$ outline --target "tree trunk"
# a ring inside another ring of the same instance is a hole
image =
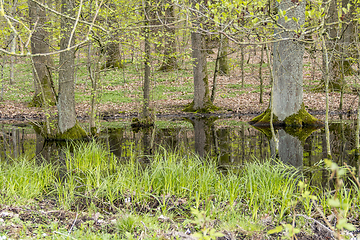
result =
[[[285,131],[284,129],[280,129],[279,131],[278,129],[278,150],[277,152],[274,146],[276,140],[272,139],[271,138],[270,143],[271,155],[280,159],[283,163],[294,166],[299,168],[303,167],[303,148],[302,141],[295,136],[293,136],[286,132]]]
[[[229,73],[228,55],[228,48],[229,42],[228,38],[221,35],[220,40],[220,55],[219,64],[219,74],[222,75],[228,75]]]
[[[115,41],[111,42],[108,42],[105,47],[106,60],[105,67],[106,68],[115,68],[120,69],[124,67],[123,65],[119,47],[119,43]]]
[[[70,47],[74,45],[75,41],[74,37],[70,39],[72,28],[72,23],[67,17],[61,17],[61,32],[60,49],[63,50],[67,49],[67,50],[60,53],[59,67],[59,84],[58,109],[58,129],[60,134],[56,137],[62,139],[75,139],[84,137],[86,135],[83,129],[79,127],[76,121],[75,105],[74,82],[74,62],[75,48],[68,49],[68,46]],[[64,14],[68,16],[73,16],[75,8],[73,0],[62,0],[61,11]]]
[[[14,82],[15,62],[15,56],[10,56],[10,70],[9,83],[11,86]],[[16,45],[17,41],[16,40],[17,36],[15,31],[12,31],[10,37],[10,42],[9,44],[11,53],[15,53],[16,49]],[[12,3],[11,12],[11,16],[14,17],[15,17],[17,6],[17,0],[13,0]]]
[[[195,111],[200,112],[208,112],[215,108],[210,99],[209,87],[207,71],[207,63],[206,58],[207,54],[205,48],[205,44],[204,37],[201,33],[197,32],[191,32],[192,50],[192,58],[194,59],[193,68],[194,92],[194,99],[192,103],[184,109],[184,111],[193,112]]]
[[[35,92],[30,106],[34,106],[39,107],[44,105],[44,101],[49,105],[56,105],[56,95],[54,87],[52,82],[50,66],[52,65],[52,60],[50,56],[33,56],[33,76],[34,80]],[[46,11],[33,1],[29,0],[28,2],[29,10],[29,15],[32,27],[36,27],[31,37],[31,50],[32,54],[43,54],[49,52],[49,44],[48,33],[45,29],[47,20],[46,15]]]
[[[164,22],[171,26],[165,26],[165,43],[164,56],[163,60],[162,65],[159,70],[162,71],[170,71],[178,68],[177,64],[176,53],[177,52],[176,47],[175,34],[176,34],[175,30],[175,26],[173,25],[175,17],[175,14],[173,5],[168,0],[165,2],[169,2],[170,5],[165,9],[165,18]]]
[[[303,102],[303,61],[304,47],[301,42],[292,40],[281,40],[288,38],[302,38],[302,36],[298,36],[295,32],[305,21],[305,1],[295,2],[291,0],[282,0],[279,5],[279,11],[286,11],[287,21],[283,17],[279,19],[279,24],[289,30],[281,33],[277,32],[279,37],[273,46],[273,73],[274,77],[273,92],[273,100],[270,104],[274,115],[274,124],[299,126],[308,125],[317,125],[322,123],[306,112]],[[265,125],[269,125],[270,113],[270,109],[269,109],[259,116],[255,117],[251,122],[252,124]],[[291,18],[296,18],[299,22],[297,23]]]
[[[148,27],[145,27],[144,32],[145,44],[144,42],[145,47],[144,72],[143,96],[144,99],[142,116],[145,125],[153,121],[150,118],[150,69],[150,57],[151,53],[150,42],[150,30],[148,26],[150,23],[149,24],[149,19],[147,19],[147,13],[149,13],[149,0],[146,0],[145,3],[145,25]]]

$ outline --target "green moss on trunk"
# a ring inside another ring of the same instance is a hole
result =
[[[184,112],[188,112],[205,113],[210,113],[220,109],[220,108],[216,106],[215,106],[210,100],[205,103],[203,108],[199,109],[194,109],[194,101],[193,101],[189,104],[183,109]]]
[[[86,133],[77,122],[74,126],[63,133],[59,133],[55,136],[56,140],[73,140],[82,139],[86,137],[87,135]]]
[[[56,123],[51,125],[50,134],[47,133],[46,126],[43,122],[39,124],[33,124],[33,125],[35,132],[36,132],[42,136],[47,140],[55,141],[72,140],[77,140],[86,138],[87,136],[86,132],[85,132],[77,122],[75,126],[63,133],[58,133],[58,128]]]
[[[306,110],[304,105],[303,103],[301,108],[297,113],[292,115],[288,117],[283,121],[279,121],[277,116],[273,114],[273,125],[276,126],[290,126],[294,127],[313,126],[322,126],[323,122],[309,114]],[[256,126],[265,126],[263,127],[270,126],[271,109],[267,109],[265,112],[256,117],[252,119],[249,123]]]

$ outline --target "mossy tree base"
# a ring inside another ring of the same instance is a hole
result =
[[[133,131],[137,133],[140,129],[145,129],[153,127],[155,122],[153,117],[150,116],[148,117],[143,118],[145,117],[138,119],[140,118],[133,118],[132,121],[131,126],[133,130]]]
[[[101,68],[104,69],[123,69],[124,67],[124,65],[121,60],[112,60],[110,61],[106,61],[105,65]]]
[[[86,133],[77,122],[75,125],[75,126],[69,129],[63,133],[59,133],[56,135],[56,139],[59,140],[73,140],[82,139],[86,137],[87,137],[87,135]]]
[[[295,127],[316,126],[323,126],[324,124],[322,121],[314,117],[307,112],[303,103],[301,108],[297,113],[290,116],[286,118],[282,121],[280,121],[276,115],[273,115],[273,126],[288,126]],[[251,125],[258,126],[266,127],[270,126],[271,109],[267,109],[265,112],[254,118],[249,122]]]
[[[57,129],[57,126],[53,126],[50,131],[50,135],[46,129],[46,125],[43,123],[39,125],[33,125],[36,132],[42,136],[47,140],[54,141],[79,140],[88,137],[86,133],[77,122],[75,126],[69,129],[63,133],[59,133]]]
[[[196,109],[194,107],[194,101],[191,102],[191,103],[186,106],[183,110],[185,112],[205,113],[210,113],[220,109],[220,108],[216,106],[210,101],[203,105],[205,106],[204,108]]]
[[[32,100],[28,103],[28,107],[43,107],[44,105],[44,103],[42,97],[39,95],[35,95],[37,96],[34,96]],[[55,100],[51,101],[48,101],[48,106],[55,106],[56,104]]]
[[[157,70],[159,71],[168,72],[180,69],[176,63],[174,64],[164,64]]]

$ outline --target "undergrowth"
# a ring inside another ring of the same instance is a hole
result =
[[[145,234],[148,239],[164,236],[172,229],[182,232],[201,233],[195,236],[204,236],[211,233],[219,237],[219,231],[234,231],[239,235],[266,234],[268,230],[279,224],[292,223],[291,214],[300,213],[311,218],[316,214],[315,207],[321,210],[322,214],[327,215],[332,214],[332,206],[327,203],[327,199],[333,198],[334,192],[323,192],[316,188],[301,184],[304,180],[300,170],[273,160],[261,161],[257,160],[240,168],[229,168],[225,171],[217,168],[217,162],[212,159],[203,159],[194,154],[179,151],[169,152],[163,150],[156,153],[149,162],[139,161],[139,157],[130,153],[126,161],[121,162],[110,152],[96,142],[76,144],[64,150],[59,161],[51,164],[41,159],[30,159],[22,158],[0,163],[0,202],[2,206],[31,206],[35,209],[45,202],[52,202],[51,206],[44,207],[69,212],[87,212],[94,225],[101,217],[106,227],[100,229],[103,233],[123,238],[138,237]],[[355,184],[336,189],[337,198],[347,203],[344,216],[348,218],[359,215],[359,189]],[[80,231],[89,234],[93,229],[85,219],[81,225],[67,225],[68,234],[75,236]],[[55,231],[47,225],[46,230],[52,235],[61,230],[61,226],[57,226]],[[316,196],[317,202],[303,196],[306,190],[307,195]],[[200,221],[198,216],[204,216],[201,226],[195,223]],[[31,223],[22,223],[25,227]]]

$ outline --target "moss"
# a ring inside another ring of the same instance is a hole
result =
[[[56,98],[53,93],[51,86],[51,84],[48,77],[44,77],[42,81],[41,81],[43,92],[44,90],[45,97],[45,101],[47,101],[48,105],[51,106],[55,106],[56,104]],[[28,107],[42,107],[44,102],[43,99],[42,94],[41,92],[35,95],[34,95],[33,99],[29,102]]]
[[[82,139],[86,137],[87,137],[87,135],[86,133],[77,122],[74,126],[63,133],[60,133],[56,134],[55,139],[58,140],[73,140]]]
[[[324,125],[323,122],[318,119],[314,117],[306,111],[304,103],[302,103],[302,105],[300,109],[297,113],[285,118],[284,122],[286,126],[322,126]]]
[[[323,127],[319,125],[315,126],[314,124],[313,126],[299,127],[288,127],[290,126],[285,127],[284,131],[290,135],[297,138],[298,139],[304,144],[306,139],[315,131]]]
[[[139,119],[140,118],[132,118],[132,122],[131,125],[132,129],[135,133],[139,132],[140,129],[144,129],[149,128],[154,126],[154,122],[155,122],[153,117],[149,116],[148,117],[144,117]]]
[[[193,101],[185,107],[182,111],[187,112],[205,113],[210,113],[219,110],[220,108],[216,106],[209,100],[205,105],[204,108],[198,109],[194,109],[194,101]]]
[[[306,111],[305,106],[303,103],[302,106],[300,110],[296,113],[288,117],[283,121],[279,121],[277,116],[273,114],[273,125],[276,126],[290,126],[294,127],[313,126],[323,126],[323,122],[314,117]],[[271,110],[268,108],[267,110],[258,116],[252,119],[249,123],[256,126],[263,126],[265,127],[270,125],[270,120]]]
[[[50,124],[51,128],[50,130],[50,134],[47,133],[45,123],[40,123],[38,124],[32,124],[35,131],[37,133],[44,137],[47,140],[55,141],[72,140],[84,139],[87,135],[86,133],[77,122],[76,125],[62,134],[58,132],[57,123],[52,123]]]
[[[92,127],[91,126],[90,131],[91,136],[98,136],[98,128],[96,127]]]
[[[271,109],[269,108],[261,114],[255,117],[250,121],[248,122],[252,125],[259,126],[269,126],[270,124],[271,113]],[[273,125],[277,125],[278,121],[278,120],[277,116],[273,115]]]
[[[104,66],[103,65],[101,69],[103,70],[104,69],[109,69],[111,68],[116,69],[114,68],[120,69],[124,68],[124,65],[121,60],[112,60],[110,61],[106,61],[105,65]]]

